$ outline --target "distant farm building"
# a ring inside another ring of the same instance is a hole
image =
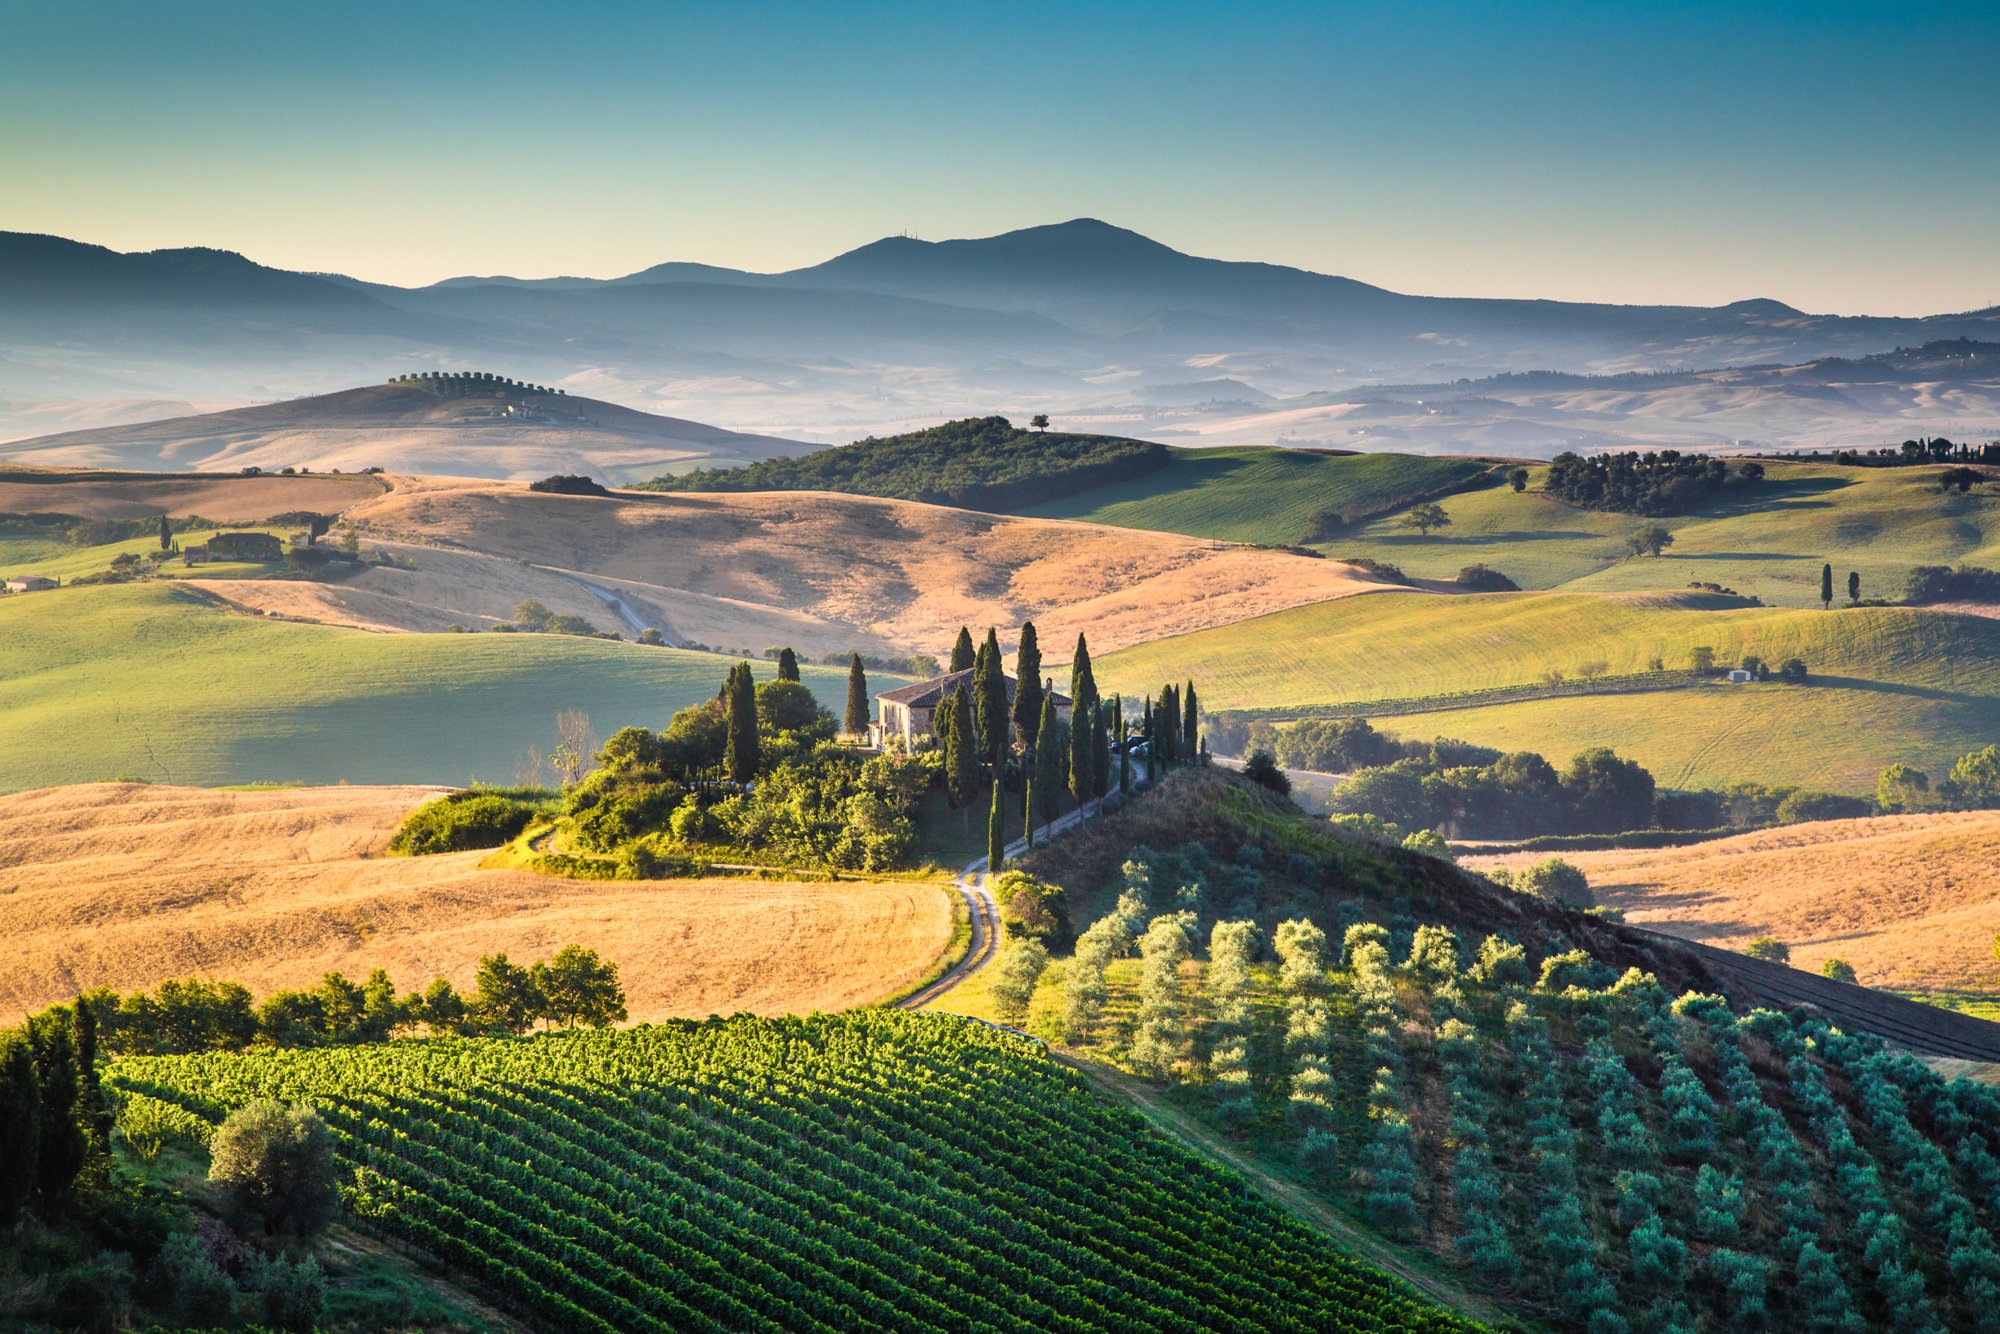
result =
[[[1746,669],[1739,668],[1730,670],[1727,680],[1732,683],[1745,683],[1753,681],[1755,677],[1754,673]]]
[[[191,565],[207,562],[274,562],[282,559],[282,546],[277,536],[262,532],[216,533],[207,543],[186,547],[184,553],[185,563]]]
[[[31,575],[7,579],[5,586],[8,592],[27,592],[52,590],[59,586],[59,580],[39,575]]]
[[[872,739],[877,746],[895,744],[906,750],[914,749],[921,738],[935,736],[934,715],[949,691],[956,687],[971,692],[974,673],[972,669],[964,669],[877,695],[878,721],[871,727]],[[1058,718],[1068,719],[1072,701],[1065,695],[1051,690]],[[1010,712],[1017,693],[1017,681],[1003,675]]]

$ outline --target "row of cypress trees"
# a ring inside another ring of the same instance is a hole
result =
[[[48,1010],[29,1019],[22,1027],[0,1034],[0,1233],[11,1229],[24,1210],[32,1206],[46,1219],[51,1218],[71,1200],[78,1177],[93,1158],[108,1154],[110,1124],[98,1083],[96,1017],[87,1004]]]

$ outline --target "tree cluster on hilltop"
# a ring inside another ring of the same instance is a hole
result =
[[[1665,449],[1658,452],[1628,452],[1583,456],[1568,452],[1557,456],[1546,471],[1543,489],[1546,495],[1580,508],[1652,516],[1683,514],[1709,501],[1730,485],[1753,485],[1764,476],[1763,465],[1751,461],[1732,469],[1720,458]]]
[[[642,483],[639,489],[662,491],[739,492],[811,490],[884,497],[996,511],[1027,505],[1148,473],[1168,463],[1170,450],[1161,444],[1113,437],[1016,429],[1006,417],[966,419],[888,438],[871,438],[794,458],[769,459],[738,468],[704,469]]]

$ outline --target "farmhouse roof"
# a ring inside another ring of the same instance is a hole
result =
[[[970,690],[974,669],[965,669],[882,693],[876,697],[882,701],[920,708],[937,706],[949,690],[960,687]],[[1017,683],[1015,678],[1002,675],[1010,705],[1016,695]],[[1052,692],[1056,705],[1067,706],[1072,703],[1067,696],[1059,692]]]

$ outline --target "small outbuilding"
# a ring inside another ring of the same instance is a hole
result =
[[[1730,683],[1747,683],[1755,680],[1755,674],[1747,669],[1738,668],[1730,670],[1727,678]]]
[[[5,586],[8,592],[27,592],[51,590],[59,587],[59,580],[39,575],[29,575],[7,579]]]

